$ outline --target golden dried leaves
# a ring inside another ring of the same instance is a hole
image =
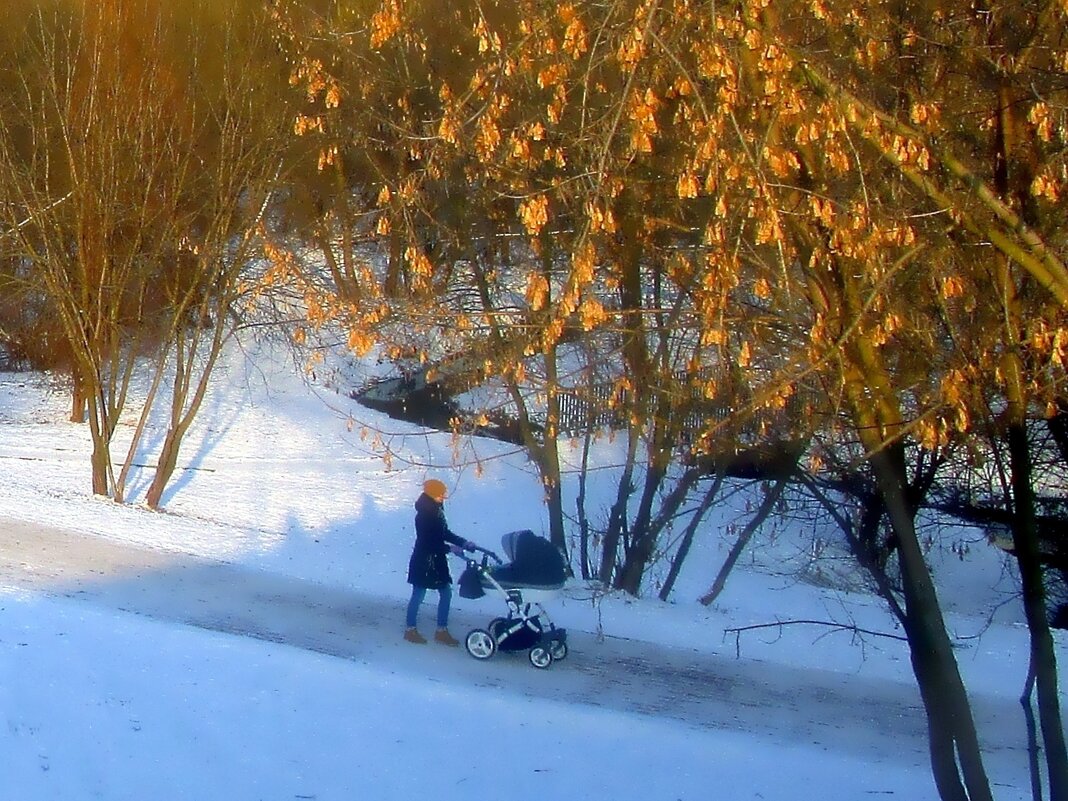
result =
[[[1060,198],[1060,188],[1057,182],[1053,177],[1050,171],[1046,171],[1036,176],[1032,182],[1030,189],[1033,196],[1045,199],[1056,204]]]
[[[311,132],[322,132],[324,128],[323,123],[323,117],[316,115],[310,115],[298,114],[294,121],[293,131],[296,135],[301,136]]]
[[[549,293],[549,283],[543,274],[539,272],[531,272],[527,278],[527,283],[525,295],[528,306],[534,311],[540,311],[545,307],[548,301]]]
[[[697,197],[699,193],[699,183],[696,176],[690,172],[686,172],[678,176],[676,192],[679,198],[684,199]]]
[[[374,337],[367,331],[358,329],[354,329],[349,332],[347,344],[350,350],[358,356],[364,356],[372,349],[374,342]]]
[[[549,201],[547,195],[539,194],[525,200],[520,204],[518,213],[521,222],[528,233],[532,236],[537,236],[548,222]]]
[[[414,246],[408,246],[405,251],[405,258],[415,276],[425,279],[433,275],[433,266],[423,250]]]
[[[608,316],[602,304],[595,297],[586,297],[579,307],[578,312],[583,330],[588,332],[601,325],[607,320]]]
[[[637,92],[632,94],[628,103],[628,115],[632,123],[631,146],[637,153],[651,153],[653,149],[652,140],[659,132],[656,114],[662,104],[653,89],[649,88],[644,92]]]
[[[404,27],[404,19],[399,0],[384,0],[378,11],[372,16],[370,25],[371,29],[370,45],[373,49],[377,49],[394,37]]]

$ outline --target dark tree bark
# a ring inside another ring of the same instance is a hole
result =
[[[703,497],[697,509],[691,516],[664,583],[659,594],[660,601],[667,601],[673,589],[678,576],[691,548],[697,529],[718,495],[724,479],[723,474],[717,474],[714,481]]]
[[[1030,447],[1024,422],[1016,419],[1009,427],[1008,434],[1014,503],[1013,542],[1021,576],[1025,614],[1030,634],[1031,662],[1037,690],[1039,721],[1046,752],[1046,763],[1051,801],[1066,801],[1068,797],[1068,760],[1058,690],[1058,672],[1055,647],[1047,616],[1046,600],[1036,521]]]
[[[731,572],[753,535],[763,524],[770,514],[786,486],[786,479],[779,479],[767,493],[759,508],[739,536],[727,557],[708,592],[699,599],[701,604],[707,606],[712,604],[721,593]]]
[[[914,524],[915,509],[908,503],[904,451],[902,444],[894,444],[876,452],[869,457],[897,539],[905,601],[904,627],[910,646],[911,660],[927,716],[931,765],[937,788],[943,801],[993,801],[967,694],[954,656],[933,582],[922,552]]]

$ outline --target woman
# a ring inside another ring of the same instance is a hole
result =
[[[439,595],[437,613],[437,630],[434,636],[436,642],[450,646],[458,646],[458,641],[449,632],[447,627],[452,595],[451,580],[447,559],[450,550],[458,554],[474,547],[471,543],[450,531],[445,518],[443,506],[447,491],[445,484],[438,479],[429,479],[424,483],[423,492],[415,503],[416,514],[415,521],[416,539],[410,559],[407,579],[413,588],[407,611],[405,641],[423,645],[428,641],[417,630],[417,614],[428,590],[437,590]]]

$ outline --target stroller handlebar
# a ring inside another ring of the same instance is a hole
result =
[[[499,565],[504,562],[494,551],[472,544],[472,547],[468,549],[473,551],[482,553],[496,561]]]

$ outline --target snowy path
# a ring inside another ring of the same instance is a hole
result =
[[[857,675],[793,668],[778,664],[704,654],[615,638],[600,641],[590,633],[570,631],[571,656],[547,672],[532,669],[523,655],[502,655],[481,664],[459,649],[412,646],[400,640],[401,602],[181,554],[133,547],[99,538],[13,521],[0,521],[0,585],[78,599],[97,606],[209,630],[277,642],[361,663],[388,673],[436,676],[530,699],[589,705],[649,715],[697,728],[740,731],[777,742],[812,744],[827,751],[927,770],[925,723],[915,687]],[[1022,765],[1020,707],[1006,698],[974,698],[980,731],[1000,741],[988,743],[991,778],[997,783]],[[454,614],[454,632],[462,633],[502,611],[493,598],[486,598],[484,618],[465,611]]]

